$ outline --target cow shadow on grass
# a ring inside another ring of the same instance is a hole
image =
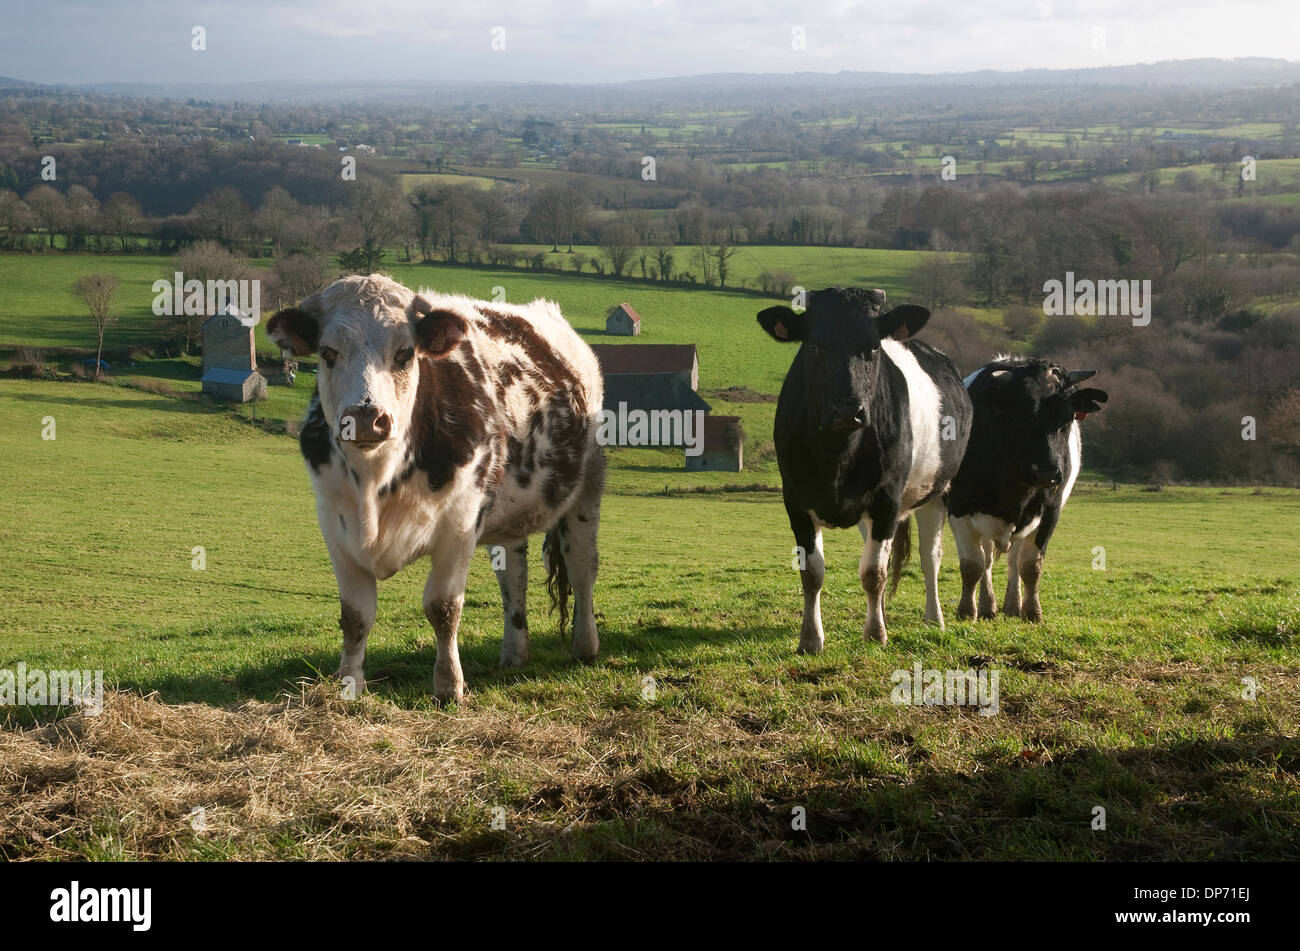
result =
[[[700,649],[750,641],[768,648],[779,643],[793,655],[794,642],[787,627],[759,626],[746,629],[652,624],[630,629],[602,630],[600,657],[589,666],[573,660],[552,625],[543,625],[531,638],[531,661],[522,667],[499,668],[500,635],[481,631],[461,633],[460,658],[469,693],[517,684],[570,682],[582,670],[614,667],[636,684],[646,674],[687,663]],[[298,692],[299,684],[334,675],[339,663],[339,649],[331,648],[268,659],[219,673],[150,675],[144,671],[114,677],[114,687],[146,694],[156,691],[164,702],[230,705],[249,700],[273,701]],[[372,647],[366,651],[367,690],[402,707],[422,707],[432,703],[436,647],[431,627],[416,646]]]
[[[906,782],[876,764],[812,762],[766,772],[738,767],[732,772],[671,771],[649,762],[613,781],[588,777],[529,792],[506,806],[519,820],[509,834],[487,832],[445,839],[451,857],[525,857],[538,859],[843,860],[948,860],[1191,861],[1293,860],[1300,855],[1300,836],[1285,787],[1259,783],[1275,766],[1293,772],[1300,766],[1300,740],[1257,731],[1229,739],[1196,739],[1120,750],[1081,746],[1050,761],[1008,763],[992,754],[977,774],[921,768]],[[794,828],[791,809],[796,805],[805,810],[802,828]],[[892,748],[912,760],[904,739],[890,738]],[[568,822],[569,813],[554,814],[558,806],[581,814],[583,822]]]

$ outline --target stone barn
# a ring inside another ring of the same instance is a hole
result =
[[[690,471],[716,471],[739,472],[743,470],[743,452],[744,432],[740,417],[707,415],[704,420],[703,443],[703,452],[697,456],[686,455],[685,468]]]
[[[606,333],[610,335],[633,336],[639,335],[641,330],[641,319],[639,315],[626,301],[611,310],[606,321]]]
[[[210,395],[242,402],[266,398],[267,380],[257,371],[255,355],[255,327],[242,324],[237,312],[232,307],[206,320],[202,326],[203,346],[202,391]]]
[[[608,344],[592,344],[591,348],[599,361],[605,381],[604,408],[617,412],[620,402],[626,403],[629,410],[640,409],[647,411],[658,409],[702,410],[706,412],[712,408],[698,393],[698,359],[695,345],[637,344],[614,345]]]

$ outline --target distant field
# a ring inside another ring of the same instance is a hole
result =
[[[1256,181],[1244,183],[1247,191],[1259,190],[1263,198],[1276,197],[1262,194],[1262,189],[1283,186],[1288,193],[1300,191],[1300,159],[1261,159],[1256,162]],[[1162,187],[1173,187],[1180,175],[1190,172],[1202,183],[1220,186],[1234,196],[1242,167],[1235,163],[1229,168],[1225,177],[1221,179],[1217,166],[1209,162],[1192,165],[1159,169],[1156,173],[1158,185]],[[1136,185],[1139,177],[1137,173],[1123,173],[1102,177],[1101,182],[1117,187],[1132,187]]]
[[[497,180],[481,176],[451,174],[447,173],[433,173],[405,172],[401,177],[403,190],[408,193],[419,187],[426,185],[434,186],[451,185],[472,185],[479,188],[491,189]]]
[[[740,248],[729,264],[728,286],[758,287],[758,275],[765,271],[786,272],[794,276],[795,282],[810,290],[837,284],[884,288],[891,297],[907,294],[910,273],[932,252],[780,245],[747,245]],[[702,280],[702,268],[693,245],[674,248],[674,273],[690,271]],[[552,253],[549,245],[514,245],[526,253],[545,252],[547,265],[564,269],[571,268],[572,257],[564,247],[559,253]],[[605,257],[599,246],[579,245],[574,249],[588,258]],[[653,248],[646,248],[647,266],[654,263]],[[634,259],[632,266],[633,274],[640,276],[639,263]],[[588,262],[584,269],[590,274],[591,266]]]

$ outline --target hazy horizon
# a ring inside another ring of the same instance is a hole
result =
[[[348,83],[444,81],[597,84],[727,73],[783,74],[855,71],[939,75],[979,71],[1070,70],[1197,59],[1293,58],[1300,29],[1300,5],[1291,0],[1258,0],[1231,4],[1209,0],[1152,0],[1136,4],[1114,0],[995,0],[976,9],[937,0],[900,4],[847,1],[796,6],[761,1],[711,0],[689,4],[675,0],[491,2],[433,10],[415,0],[381,0],[362,9],[344,0],[237,0],[224,4],[107,1],[94,8],[72,0],[52,0],[40,6],[9,8],[7,29],[0,37],[0,74],[45,84],[149,83],[170,85],[291,81]],[[193,28],[205,30],[206,50],[192,50]]]

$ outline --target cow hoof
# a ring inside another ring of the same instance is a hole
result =
[[[804,655],[817,655],[823,652],[824,645],[824,641],[800,641],[799,645],[797,649],[797,654]]]
[[[435,700],[441,704],[459,704],[464,698],[464,685],[463,680],[449,684],[439,684],[435,682],[433,695]]]
[[[526,650],[521,652],[501,653],[499,661],[499,667],[504,669],[525,666],[529,660],[529,655]]]
[[[996,619],[998,613],[996,609],[981,609],[977,617],[981,620],[992,620]]]
[[[462,688],[447,692],[435,690],[434,695],[434,699],[436,703],[442,706],[457,706],[463,701],[464,697],[463,687]]]
[[[344,699],[355,699],[366,692],[367,686],[363,673],[356,671],[347,671],[340,668],[335,675],[341,683],[341,694]]]
[[[598,653],[596,650],[589,653],[585,652],[575,652],[571,654],[573,660],[584,665],[592,665],[597,661]]]
[[[878,631],[874,631],[867,629],[864,633],[865,639],[869,641],[874,641],[883,647],[886,644],[888,639],[886,630],[882,627]]]
[[[930,617],[924,617],[923,622],[927,625],[936,627],[940,630],[944,630],[945,626],[943,617],[934,618]]]
[[[1002,612],[1005,617],[1012,618],[1016,618],[1021,616],[1021,610],[1018,606],[1003,604]]]

